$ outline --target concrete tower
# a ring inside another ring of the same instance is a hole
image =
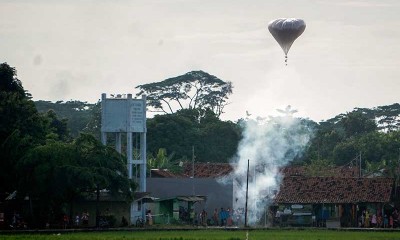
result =
[[[115,147],[120,154],[122,150],[122,135],[126,133],[126,146],[127,166],[128,176],[131,180],[133,176],[133,171],[132,167],[134,164],[138,173],[139,171],[139,192],[146,192],[146,131],[146,96],[144,96],[140,99],[132,99],[132,94],[122,94],[112,95],[109,99],[104,92],[102,96],[101,106],[102,110],[101,115],[101,139],[103,144],[107,145],[107,137],[111,134],[115,134]],[[135,208],[133,202],[131,205],[131,214],[130,219],[132,224],[134,222]],[[142,206],[141,214],[143,218],[145,214],[144,209]],[[133,142],[133,135],[138,136]]]

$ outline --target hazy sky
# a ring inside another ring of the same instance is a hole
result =
[[[400,1],[370,0],[209,0],[109,0],[95,1],[61,0],[57,1],[45,0],[0,0],[0,62],[6,62],[16,68],[25,89],[31,93],[35,100],[76,100],[96,102],[103,93],[137,93],[135,86],[177,76],[193,70],[203,70],[224,80],[233,82],[234,90],[223,118],[233,120],[244,117],[246,110],[255,116],[277,115],[275,109],[290,105],[299,111],[297,115],[318,121],[329,118],[357,107],[372,107],[400,102],[400,17]],[[289,65],[285,66],[283,52],[267,29],[268,21],[283,17],[303,18],[307,25],[305,32],[294,43],[289,53]]]

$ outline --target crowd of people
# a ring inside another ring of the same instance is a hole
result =
[[[400,224],[400,214],[397,208],[394,208],[392,212],[386,212],[382,214],[382,213],[378,212],[378,214],[372,213],[367,209],[362,211],[361,215],[359,217],[359,227],[370,228],[398,228],[400,227],[399,222]]]
[[[74,222],[71,222],[69,217],[68,214],[64,214],[63,217],[62,221],[63,223],[63,228],[65,229],[69,227],[69,226],[73,224],[76,227],[87,227],[89,224],[89,212],[85,210],[81,215],[77,214],[76,215],[72,221]],[[49,228],[51,224],[47,223],[45,228]]]
[[[242,220],[242,217],[244,213],[244,210],[242,209],[235,210],[228,207],[226,209],[222,207],[218,210],[216,207],[210,217],[209,215],[205,209],[204,209],[200,212],[198,214],[193,210],[190,211],[189,216],[189,222],[190,222],[195,225],[208,226],[232,226],[241,224]],[[186,214],[182,214],[183,217]]]

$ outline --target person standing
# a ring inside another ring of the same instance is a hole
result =
[[[195,224],[195,213],[194,209],[191,209],[190,212],[189,216],[190,214],[190,221],[194,226]]]
[[[77,214],[75,218],[75,226],[78,227],[80,222],[80,218],[78,214]]]
[[[201,213],[201,225],[206,226],[207,226],[207,213],[203,208],[203,211]]]
[[[66,229],[69,223],[69,218],[67,214],[64,214],[63,219],[63,225],[64,229]]]
[[[389,220],[389,227],[392,228],[393,228],[393,217],[394,216],[390,215]]]
[[[397,228],[398,226],[398,222],[399,214],[397,208],[395,208],[392,214],[393,218],[393,228]]]
[[[223,208],[221,208],[219,213],[220,219],[220,226],[224,226],[225,224],[225,212]]]
[[[373,227],[373,228],[377,226],[377,221],[376,214],[373,214],[371,220],[371,227]]]
[[[85,210],[82,214],[81,220],[82,218],[82,224],[87,227],[89,223],[89,213]]]
[[[147,213],[147,224],[150,226],[154,225],[153,224],[153,220],[151,210],[148,210]]]
[[[218,211],[216,207],[213,213],[213,218],[214,226],[218,226]]]
[[[370,215],[368,210],[367,208],[365,215],[365,227],[368,228],[370,227]]]
[[[389,220],[388,221],[388,217],[385,213],[384,217],[384,221],[383,226],[384,228],[388,228]]]
[[[364,210],[363,209],[361,216],[361,227],[365,227],[365,215],[366,211]]]
[[[379,213],[377,217],[377,227],[380,228],[382,227],[382,222],[383,222],[381,213]]]
[[[230,208],[227,208],[226,214],[227,216],[227,226],[232,226],[232,214],[230,210]]]

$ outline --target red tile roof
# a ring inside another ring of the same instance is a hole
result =
[[[231,164],[227,163],[194,163],[194,178],[216,178],[228,175],[234,170]],[[175,173],[170,171],[166,169],[151,169],[151,177],[174,178],[186,178],[192,176],[192,163],[188,162],[183,165],[183,173]],[[324,172],[324,176],[347,177],[358,177],[358,169],[354,167],[353,168],[345,167],[336,167]],[[302,166],[292,166],[288,167],[284,167],[281,171],[284,176],[307,176],[308,174],[306,167]]]
[[[359,175],[359,169],[355,167],[344,167],[338,166],[340,167],[335,167],[324,171],[324,176],[339,177],[358,177]],[[290,166],[282,168],[281,173],[285,176],[305,176],[309,175],[309,174],[306,167],[302,166]]]
[[[228,163],[195,163],[194,166],[194,177],[197,178],[215,178],[223,176],[230,174],[233,170],[232,166]],[[193,168],[191,163],[185,163],[183,169],[184,167],[184,169],[183,173],[188,176],[192,176],[192,170]]]
[[[151,169],[151,177],[156,178],[187,178],[188,176],[183,173],[175,173],[170,171],[166,169]]]
[[[393,183],[393,178],[347,178],[325,177],[309,177],[299,176],[297,177],[285,177],[282,182],[280,190],[275,198],[275,202],[280,203],[345,203],[350,203],[367,202],[371,203],[384,202],[389,202],[390,200]]]
[[[184,163],[183,168],[183,173],[174,173],[166,169],[151,169],[151,177],[158,178],[186,178],[191,177],[193,173],[192,168],[194,167],[194,178],[216,178],[230,174],[233,170],[232,166],[227,163],[195,163],[193,167],[192,163]]]

